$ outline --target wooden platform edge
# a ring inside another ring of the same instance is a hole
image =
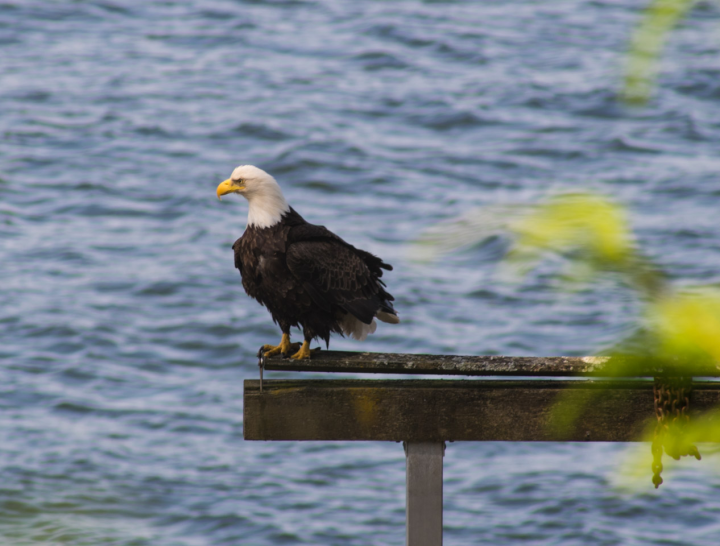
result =
[[[244,436],[246,440],[394,441],[576,441],[621,442],[637,441],[654,421],[652,382],[645,380],[588,380],[584,381],[536,380],[265,380],[261,394],[258,380],[244,380]],[[720,406],[720,382],[695,382],[691,398],[691,412],[696,415]],[[550,428],[550,416],[552,411],[577,412],[577,419],[572,427],[560,431]],[[720,419],[715,413],[711,418],[714,430],[720,429]],[[719,442],[720,437],[708,437],[697,440]]]
[[[431,375],[556,377],[579,376],[602,377],[646,377],[663,376],[720,377],[720,365],[694,363],[670,367],[651,364],[643,360],[630,358],[593,356],[579,357],[531,357],[483,356],[377,353],[346,352],[342,351],[319,351],[310,360],[302,361],[285,359],[280,356],[268,358],[265,363],[265,370],[306,372],[406,374]]]

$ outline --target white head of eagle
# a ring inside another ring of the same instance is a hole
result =
[[[310,342],[319,337],[329,343],[331,333],[345,334],[361,341],[376,330],[376,320],[397,325],[399,319],[392,303],[394,299],[381,279],[384,270],[392,270],[392,266],[370,253],[353,246],[324,227],[308,223],[287,203],[278,184],[272,176],[255,166],[243,165],[236,168],[230,177],[217,187],[218,198],[229,193],[239,193],[249,201],[248,228],[234,244],[235,266],[240,272],[245,292],[266,307],[284,334],[278,346],[265,345],[262,349],[267,356],[298,351],[290,358],[303,359],[311,357]],[[303,329],[304,342],[300,348],[290,343],[290,327]]]
[[[279,222],[284,214],[289,212],[290,208],[282,193],[279,185],[271,175],[259,168],[252,165],[242,165],[235,168],[230,178],[226,180],[217,187],[217,197],[230,193],[238,193],[247,199],[249,204],[248,225],[262,228],[269,227]]]

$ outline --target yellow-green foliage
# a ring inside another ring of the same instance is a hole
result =
[[[664,45],[670,32],[693,6],[695,0],[652,0],[632,35],[627,60],[624,85],[621,93],[624,100],[632,104],[644,104],[649,99],[657,72],[659,59]]]
[[[625,262],[632,253],[630,233],[624,210],[601,196],[586,193],[584,194],[567,194],[554,197],[547,203],[538,205],[535,211],[514,224],[513,229],[518,234],[517,245],[520,252],[552,251],[561,253],[574,249],[583,249],[586,258],[599,265],[617,265]]]
[[[572,259],[587,262],[588,269],[595,272],[612,271],[626,277],[627,284],[635,288],[645,302],[645,308],[639,324],[646,330],[645,344],[636,345],[634,352],[641,358],[653,360],[663,366],[681,366],[685,364],[720,363],[720,292],[717,288],[702,287],[690,292],[675,292],[664,282],[658,268],[641,257],[632,244],[633,239],[623,209],[600,196],[588,194],[580,195],[558,196],[541,205],[514,225],[520,254],[551,252],[563,254],[576,250]],[[668,431],[661,443],[668,453],[673,453],[673,443],[683,443],[720,437],[720,412],[714,411],[707,415],[697,416],[685,430],[685,435],[678,437]],[[578,419],[592,403],[588,400],[577,400],[570,390],[559,396],[551,412],[550,426],[556,434],[570,433]],[[630,370],[623,370],[621,365],[612,368],[612,375],[626,375]],[[646,473],[649,465],[643,465]]]
[[[632,375],[632,356],[644,362],[655,362],[658,367],[666,370],[686,364],[711,364],[711,369],[720,364],[720,290],[712,287],[700,287],[692,291],[677,292],[666,282],[660,269],[642,256],[637,248],[624,208],[602,196],[590,193],[575,193],[556,196],[535,206],[498,207],[471,211],[460,220],[432,228],[421,240],[424,251],[431,257],[503,234],[515,242],[508,252],[507,259],[524,265],[526,270],[533,267],[547,254],[562,256],[594,275],[611,272],[624,280],[626,285],[635,290],[644,307],[636,325],[644,331],[643,341],[634,343],[632,354],[615,355],[607,375],[622,376]],[[572,431],[578,418],[594,404],[587,398],[579,398],[570,389],[560,395],[550,413],[550,426],[556,435]],[[720,438],[720,410],[707,415],[694,417],[685,437],[690,441]],[[666,447],[674,441],[670,434],[663,441]]]
[[[417,261],[431,261],[443,254],[480,243],[493,237],[510,236],[515,242],[508,256],[509,261],[524,264],[531,269],[545,252],[563,254],[581,250],[583,263],[590,263],[593,267],[619,269],[626,267],[634,258],[632,237],[624,209],[602,196],[591,193],[569,193],[558,195],[541,204],[532,206],[506,205],[473,209],[454,221],[430,227],[415,243],[411,250],[411,256]]]
[[[691,293],[674,294],[648,303],[647,310],[648,323],[652,325],[659,344],[658,353],[670,357],[681,357],[681,362],[702,359],[720,363],[720,290],[709,288],[703,288]]]

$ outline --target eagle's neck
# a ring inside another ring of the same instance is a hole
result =
[[[283,215],[289,211],[290,207],[284,197],[278,185],[274,184],[257,191],[247,196],[249,204],[248,221],[248,227],[266,228],[274,225],[281,221]]]

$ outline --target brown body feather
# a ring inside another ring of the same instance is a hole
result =
[[[243,236],[234,243],[235,265],[241,273],[243,286],[247,294],[268,308],[274,320],[285,334],[294,326],[302,328],[305,340],[321,337],[328,345],[331,332],[343,334],[340,323],[345,314],[350,314],[365,324],[370,324],[378,311],[396,315],[391,302],[395,299],[385,289],[384,283],[380,279],[384,270],[392,270],[391,266],[372,254],[356,248],[325,228],[308,223],[291,208],[278,223],[266,228],[248,226]]]

